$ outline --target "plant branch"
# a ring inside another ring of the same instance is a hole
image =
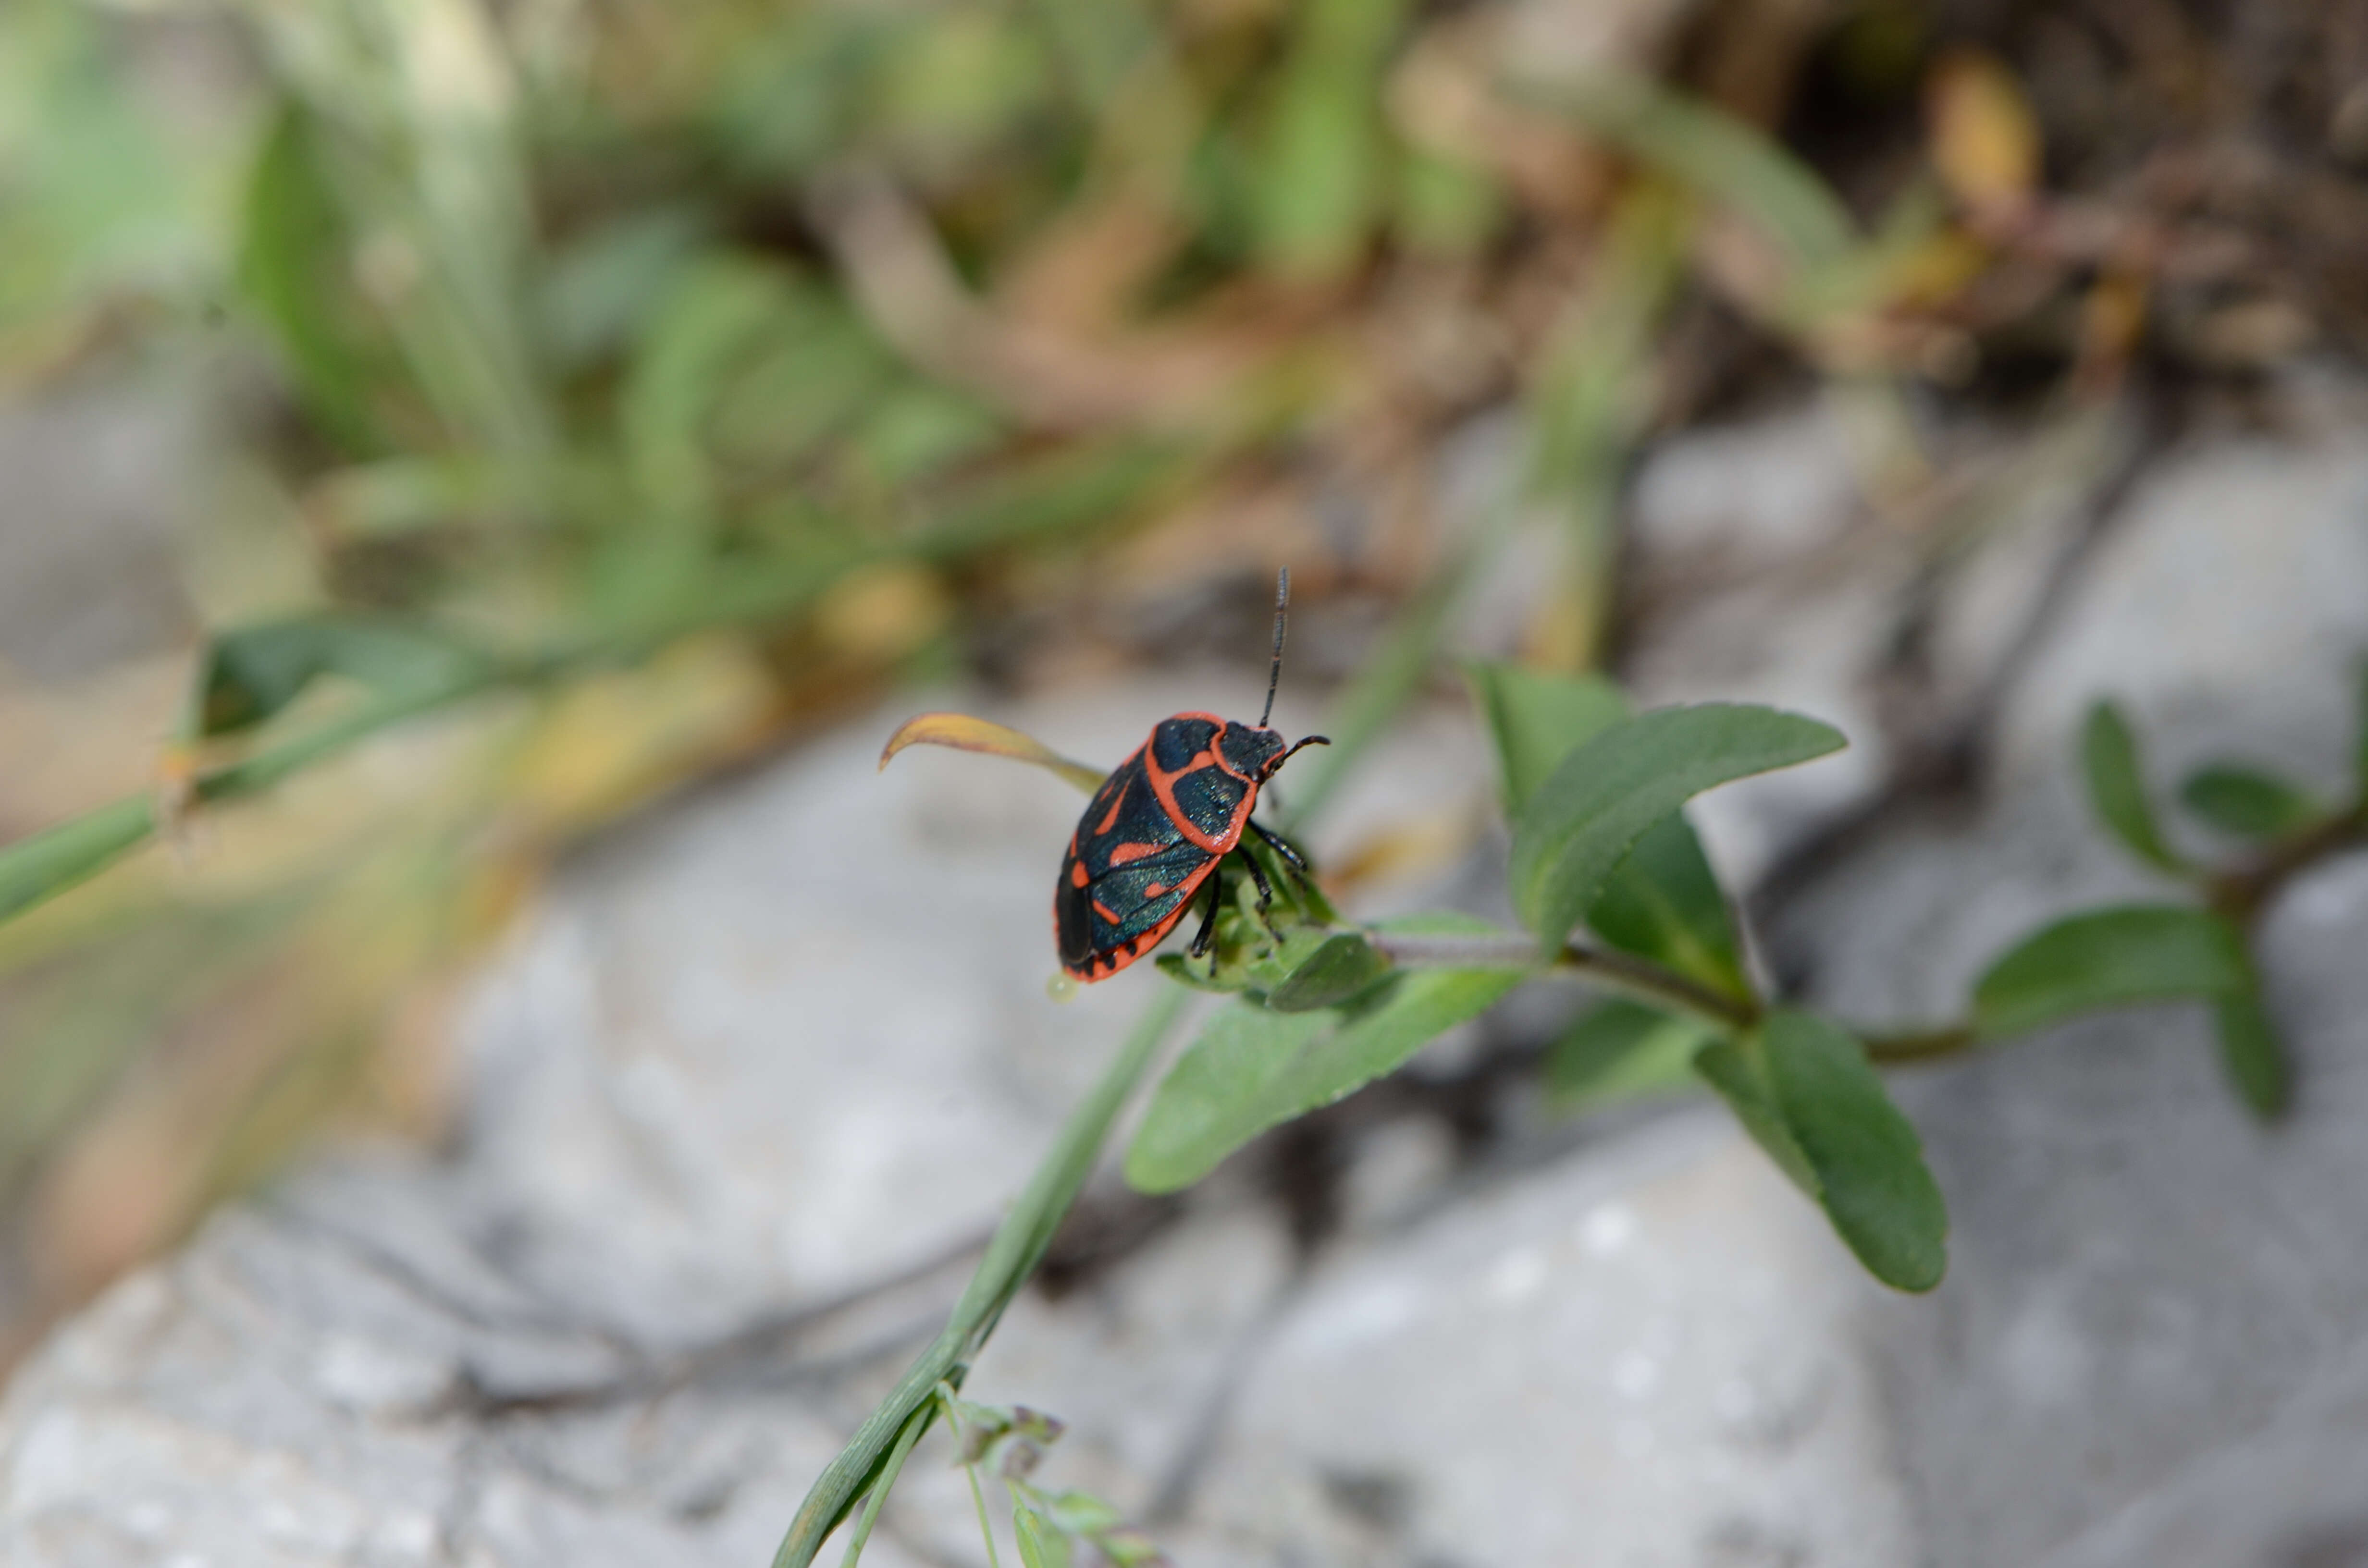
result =
[[[0,849],[0,920],[6,919],[88,879],[150,838],[171,819],[170,807],[147,794],[128,797]],[[189,799],[211,804],[253,795],[392,726],[511,682],[509,672],[491,672],[361,705],[311,732],[227,766],[199,775],[189,786]]]
[[[2197,880],[2209,907],[2235,926],[2249,946],[2255,928],[2274,900],[2295,877],[2330,858],[2368,845],[2368,801],[2330,815],[2272,845],[2251,862],[2202,873]],[[1970,1024],[1959,1024],[1896,1033],[1861,1033],[1872,1060],[1891,1064],[1930,1060],[1972,1050],[1987,1042]]]
[[[2203,881],[2206,898],[2212,908],[2248,931],[2291,880],[2321,861],[2368,842],[2368,801],[2321,821],[2269,847],[2257,861],[2210,874]]]
[[[1760,1011],[1754,1004],[1715,989],[1668,968],[1624,952],[1569,942],[1545,966],[1559,971],[1578,974],[1603,987],[1695,1017],[1725,1032],[1750,1028],[1758,1020]],[[1395,962],[1429,967],[1531,968],[1542,964],[1538,945],[1519,932],[1482,937],[1440,936],[1368,930],[1367,941]]]

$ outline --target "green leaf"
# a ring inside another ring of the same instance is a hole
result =
[[[2368,804],[2368,661],[2363,661],[2359,669],[2359,687],[2356,716],[2357,727],[2355,741],[2355,800]]]
[[[1646,76],[1600,70],[1577,82],[1515,85],[1527,96],[1543,98],[1568,112],[1588,131],[1703,190],[1753,222],[1802,266],[1830,266],[1848,258],[1859,242],[1848,208],[1814,170],[1762,131],[1695,97],[1665,90]]]
[[[354,293],[351,229],[318,164],[319,128],[311,114],[293,100],[282,104],[256,156],[245,194],[236,267],[241,289],[268,322],[289,369],[312,412],[349,453],[374,451],[382,444],[371,404],[371,382],[392,364],[381,335],[372,335],[370,317]]]
[[[538,335],[552,358],[563,367],[576,369],[615,352],[642,330],[652,309],[668,299],[680,272],[707,239],[712,226],[705,215],[688,206],[664,204],[631,210],[571,240],[551,257],[534,303]]]
[[[2276,839],[2308,826],[2323,814],[2323,808],[2307,791],[2285,779],[2242,764],[2219,761],[2198,769],[2182,783],[2180,793],[2182,803],[2198,817],[2218,830],[2233,836],[2259,840]]]
[[[1694,1056],[1707,1037],[1702,1025],[1623,998],[1603,1002],[1585,1012],[1548,1048],[1544,1071],[1546,1087],[1556,1109],[1568,1113],[1635,1096],[1668,1090],[1688,1083]]]
[[[1179,1189],[1196,1181],[1252,1136],[1295,1115],[1292,1067],[1333,1032],[1337,1018],[1326,1013],[1275,1013],[1244,1001],[1216,1012],[1156,1088],[1125,1160],[1124,1177],[1137,1190],[1155,1193]]]
[[[1382,76],[1402,22],[1404,0],[1313,0],[1294,11],[1295,27],[1255,168],[1259,248],[1277,269],[1295,277],[1320,278],[1336,275],[1354,260],[1375,222],[1384,193],[1389,139],[1380,110]]]
[[[2287,1056],[2264,1004],[2257,991],[2221,999],[2216,1009],[2217,1038],[2223,1067],[2230,1082],[2251,1110],[2263,1119],[2272,1119],[2285,1111],[2291,1096],[2291,1074]]]
[[[1749,997],[1728,904],[1694,832],[1679,812],[1653,825],[1611,874],[1587,915],[1587,924],[1609,945],[1661,961],[1737,998]],[[1465,671],[1497,747],[1504,801],[1515,819],[1569,752],[1627,717],[1625,701],[1616,687],[1598,676],[1547,674],[1510,665],[1474,664]]]
[[[1587,913],[1586,925],[1609,945],[1663,963],[1737,999],[1748,1001],[1754,994],[1744,971],[1729,905],[1697,837],[1681,812],[1674,812],[1652,825],[1613,871]]]
[[[2098,816],[2135,856],[2158,869],[2176,873],[2185,870],[2184,864],[2162,839],[2144,782],[2143,766],[2136,738],[2118,707],[2109,700],[2100,700],[2092,708],[2084,730],[2082,751],[2085,776],[2091,804]]]
[[[1846,744],[1839,733],[1813,720],[1753,705],[1708,704],[1659,710],[1623,722],[1584,744],[1565,758],[1524,809],[1515,828],[1510,875],[1515,900],[1523,918],[1549,949],[1557,949],[1589,910],[1611,874],[1650,828],[1696,793],[1725,781],[1814,759]]]
[[[1376,986],[1390,971],[1389,960],[1360,935],[1345,932],[1329,937],[1267,994],[1266,1006],[1278,1012],[1303,1012],[1343,1005]]]
[[[636,349],[616,402],[619,435],[642,498],[663,524],[699,535],[714,526],[720,498],[705,426],[734,373],[783,341],[802,319],[797,277],[785,268],[727,255],[678,267],[673,287],[655,310]],[[836,404],[817,414],[799,406],[797,415],[826,424],[845,415]],[[789,406],[788,388],[771,387],[769,403],[780,409]]]
[[[1626,699],[1615,685],[1599,676],[1551,674],[1511,664],[1472,663],[1465,666],[1466,678],[1496,747],[1499,769],[1500,795],[1508,819],[1514,819],[1572,749],[1629,716]]]
[[[1014,1513],[1014,1530],[1019,1554],[1026,1568],[1069,1568],[1071,1554],[1068,1540],[1045,1516],[1025,1503],[1017,1503]]]
[[[1051,1498],[1045,1506],[1048,1517],[1055,1528],[1071,1534],[1099,1536],[1122,1525],[1122,1517],[1115,1507],[1097,1495],[1077,1490],[1069,1490]]]
[[[1139,1527],[1123,1526],[1098,1537],[1093,1544],[1113,1568],[1167,1568],[1172,1561]]]
[[[1144,1192],[1172,1191],[1192,1184],[1256,1134],[1341,1096],[1399,1066],[1419,1048],[1448,1029],[1485,1011],[1526,976],[1522,970],[1402,970],[1344,1010],[1280,1013],[1244,1001],[1218,1011],[1157,1087],[1126,1159],[1126,1180]],[[1486,928],[1481,923],[1449,917],[1394,923],[1395,927],[1464,932]]]
[[[96,874],[146,838],[153,829],[153,802],[147,796],[138,796],[116,802],[0,848],[0,920],[6,920]]]
[[[2086,1011],[2183,998],[2223,998],[2247,993],[2251,984],[2248,964],[2236,932],[2219,915],[2184,905],[2132,905],[2097,910],[2067,917],[2032,935],[1995,961],[1975,986],[1975,1027],[1982,1035],[1999,1036],[2027,1031]]]
[[[1898,1290],[1919,1291],[1933,1288],[1945,1269],[1946,1208],[1924,1162],[1914,1129],[1892,1104],[1861,1045],[1823,1019],[1795,1011],[1772,1013],[1755,1035],[1739,1042],[1721,1041],[1705,1047],[1695,1056],[1695,1069],[1725,1098],[1746,1130],[1795,1185],[1820,1205],[1841,1239],[1873,1276]]]
[[[1768,1016],[1758,1035],[1762,1064],[1776,1108],[1816,1181],[1813,1193],[1844,1242],[1875,1278],[1901,1290],[1927,1291],[1938,1284],[1946,1267],[1947,1213],[1940,1189],[1925,1165],[1917,1131],[1891,1101],[1861,1045],[1824,1019],[1811,1014],[1782,1009]]]
[[[1155,960],[1156,966],[1163,974],[1190,988],[1215,994],[1239,994],[1246,987],[1236,977],[1219,974],[1203,961],[1191,960],[1185,952],[1159,953]]]
[[[336,613],[299,616],[217,633],[204,652],[194,695],[190,730],[195,736],[220,735],[256,726],[282,710],[318,676],[335,675],[356,680],[385,695],[415,693],[468,682],[482,674],[487,663],[481,654],[427,629],[389,619]]]
[[[1797,1187],[1815,1199],[1818,1190],[1818,1176],[1789,1127],[1766,1072],[1763,1047],[1757,1036],[1741,1041],[1717,1040],[1702,1048],[1692,1060],[1695,1072],[1725,1101],[1747,1132]]]

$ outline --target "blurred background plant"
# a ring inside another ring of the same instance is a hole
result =
[[[77,588],[33,567],[76,548],[21,484],[1,537],[0,949],[1,1354],[326,1127],[437,1129],[443,1000],[557,851],[644,801],[780,746],[902,681],[1037,688],[1115,664],[1258,653],[1257,584],[1290,563],[1303,606],[1294,680],[1372,668],[1394,614],[1437,618],[1499,551],[1551,586],[1486,651],[1554,670],[1611,666],[1652,594],[1620,570],[1622,483],[1638,452],[1668,432],[1813,388],[1854,437],[1866,518],[1945,574],[2014,494],[2044,482],[2106,486],[2209,400],[2240,410],[2266,369],[2304,350],[2351,359],[2368,344],[2368,8],[2287,0],[2221,11],[2141,0],[2024,7],[1894,0],[1515,0],[1430,8],[1334,0],[852,4],[267,0],[112,5],[15,0],[0,15],[0,392],[21,415],[165,408],[171,439],[117,460],[157,465],[174,518],[170,553]],[[1521,506],[1478,530],[1440,499],[1476,440],[1520,449]],[[68,629],[112,613],[134,630],[60,665]],[[1899,764],[1946,765],[1943,715]]]

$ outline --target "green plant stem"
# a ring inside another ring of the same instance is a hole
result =
[[[126,798],[0,849],[0,921],[10,917],[88,879],[155,835],[165,817],[158,801],[148,794]],[[503,672],[489,672],[362,705],[303,734],[196,778],[190,794],[197,802],[216,803],[255,794],[389,727],[508,683],[512,677]]]
[[[911,561],[945,563],[985,548],[1070,527],[1103,515],[1191,460],[1170,446],[1146,443],[1121,447],[1063,476],[1063,488],[1050,499],[990,495],[953,508],[932,525],[906,538],[757,569],[723,572],[666,613],[589,631],[526,656],[490,660],[465,677],[359,704],[319,727],[198,777],[190,799],[210,805],[256,794],[387,728],[499,690],[529,688],[638,661],[689,635],[780,621],[808,609],[848,575],[865,567]],[[97,874],[165,826],[154,799],[133,795],[0,848],[0,922],[10,918]]]
[[[943,1330],[814,1483],[778,1549],[773,1568],[804,1568],[865,1491],[885,1492],[894,1449],[928,1424],[939,1381],[958,1389],[971,1359],[991,1334],[1005,1309],[1034,1270],[1090,1174],[1119,1111],[1147,1071],[1160,1045],[1178,1019],[1190,995],[1181,987],[1163,986],[1096,1085],[1076,1108],[997,1231]]]
[[[867,1494],[863,1508],[849,1537],[841,1568],[858,1568],[861,1552],[874,1527],[888,1494],[915,1446],[929,1424],[931,1405],[926,1405],[908,1418],[877,1478]]]
[[[999,1568],[999,1561],[991,1521],[987,1512],[976,1465],[964,1465],[964,1469],[987,1552],[989,1568]]]
[[[2276,896],[2297,876],[2328,858],[2368,845],[2368,802],[2362,802],[2312,824],[2271,846],[2254,860],[2225,869],[2198,871],[2194,879],[2209,907],[2235,926],[2249,944],[2253,930]],[[1894,1033],[1867,1032],[1861,1035],[1871,1058],[1879,1063],[1901,1063],[1931,1060],[1971,1051],[1988,1041],[1969,1024],[1956,1024]]]
[[[1725,1033],[1749,1028],[1759,1020],[1759,1009],[1748,1002],[1708,986],[1673,970],[1625,952],[1568,942],[1548,968],[1578,975],[1602,987],[1698,1018]],[[1409,966],[1474,968],[1539,968],[1536,940],[1522,933],[1472,937],[1423,935],[1367,930],[1366,940],[1395,962]]]
[[[2203,881],[2206,901],[2214,910],[2247,931],[2289,881],[2320,861],[2368,843],[2368,801],[2308,825],[2268,848],[2257,861],[2207,876]]]
[[[1980,1036],[1968,1025],[1950,1025],[1931,1028],[1892,1033],[1856,1031],[1872,1060],[1878,1063],[1905,1063],[1939,1058],[1969,1051],[1983,1042]]]

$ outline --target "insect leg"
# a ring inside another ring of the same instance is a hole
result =
[[[1254,856],[1237,849],[1236,853],[1258,890],[1258,907],[1259,917],[1270,935],[1281,940],[1281,934],[1272,922],[1269,911],[1274,891]]]
[[[1313,874],[1311,867],[1299,850],[1286,839],[1251,819],[1247,824],[1249,830],[1290,865],[1303,880],[1312,880]]]
[[[1190,949],[1190,957],[1196,958],[1205,956],[1212,945],[1217,919],[1222,901],[1222,879],[1212,874],[1209,880],[1210,893],[1207,911]]]

